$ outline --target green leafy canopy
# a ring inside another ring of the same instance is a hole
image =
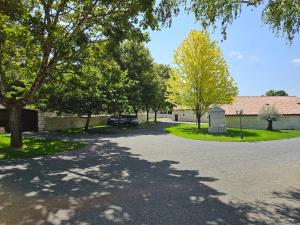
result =
[[[245,7],[257,8],[259,6],[263,7],[262,16],[262,21],[269,26],[276,35],[284,35],[290,43],[292,42],[296,35],[299,34],[300,24],[300,1],[296,0],[238,0],[192,0],[188,1],[184,0],[163,0],[159,3],[162,5],[168,5],[167,11],[161,11],[160,16],[162,18],[172,18],[172,15],[177,15],[181,9],[186,11],[195,15],[196,22],[198,20],[204,29],[211,27],[216,28],[217,25],[220,24],[224,38],[226,38],[226,32],[227,28],[234,20],[238,18]]]

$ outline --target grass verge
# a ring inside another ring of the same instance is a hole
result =
[[[154,126],[159,122],[156,123],[152,121],[149,121],[149,123],[143,122],[138,125],[140,126],[135,127],[131,127],[119,126],[121,127],[116,126],[102,125],[91,127],[90,127],[88,131],[85,131],[84,128],[74,128],[61,130],[53,131],[56,133],[64,135],[86,134],[107,134],[118,133],[122,131],[125,131],[137,129],[143,129],[148,128]]]
[[[251,142],[262,141],[275,140],[293,138],[300,137],[300,130],[280,130],[272,131],[262,130],[244,129],[243,132],[244,137],[242,140],[240,137],[240,130],[233,128],[228,128],[226,134],[212,134],[208,133],[208,128],[207,124],[203,125],[201,130],[197,129],[196,125],[192,124],[178,124],[164,129],[168,132],[172,134],[180,137],[192,139],[212,141],[231,142]]]
[[[13,159],[30,158],[39,156],[52,155],[58,153],[75,150],[84,147],[87,143],[76,141],[67,141],[47,139],[25,138],[23,140],[23,148],[16,150],[9,147],[10,137],[6,135],[0,135],[0,160],[9,159]]]

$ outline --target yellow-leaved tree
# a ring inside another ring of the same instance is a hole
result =
[[[174,62],[176,66],[172,71],[170,77],[167,82],[168,92],[168,101],[178,106],[182,106],[191,108],[195,110],[198,128],[201,129],[201,116],[208,111],[210,107],[225,104],[231,103],[238,94],[238,90],[236,84],[230,74],[226,63],[222,53],[215,41],[211,41],[208,33],[196,30],[192,30],[188,36],[180,45],[174,54]]]

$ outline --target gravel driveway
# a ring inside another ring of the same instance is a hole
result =
[[[91,144],[85,149],[56,156],[14,161],[0,161],[0,225],[29,224],[73,224],[83,225],[94,224],[184,225],[205,224],[229,224],[233,225],[246,224],[300,224],[300,139],[295,139],[254,143],[234,143],[212,142],[184,139],[165,133],[163,129],[171,124],[162,123],[149,129],[132,130],[118,134],[79,136],[75,138],[88,140]]]

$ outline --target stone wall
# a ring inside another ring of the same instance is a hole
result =
[[[38,119],[39,132],[40,131],[47,131],[60,130],[72,128],[81,128],[85,127],[86,117],[76,116],[58,116],[54,115],[56,114],[39,112]],[[90,127],[94,126],[107,124],[107,119],[110,117],[107,115],[97,115],[92,117],[90,121]]]
[[[276,129],[300,129],[300,118],[299,114],[294,116],[281,116],[278,120],[273,122],[273,128]],[[242,116],[242,124],[243,128],[248,129],[266,129],[267,127],[267,121],[261,119],[257,116]],[[226,116],[225,119],[227,128],[239,128],[240,126],[239,116]]]

